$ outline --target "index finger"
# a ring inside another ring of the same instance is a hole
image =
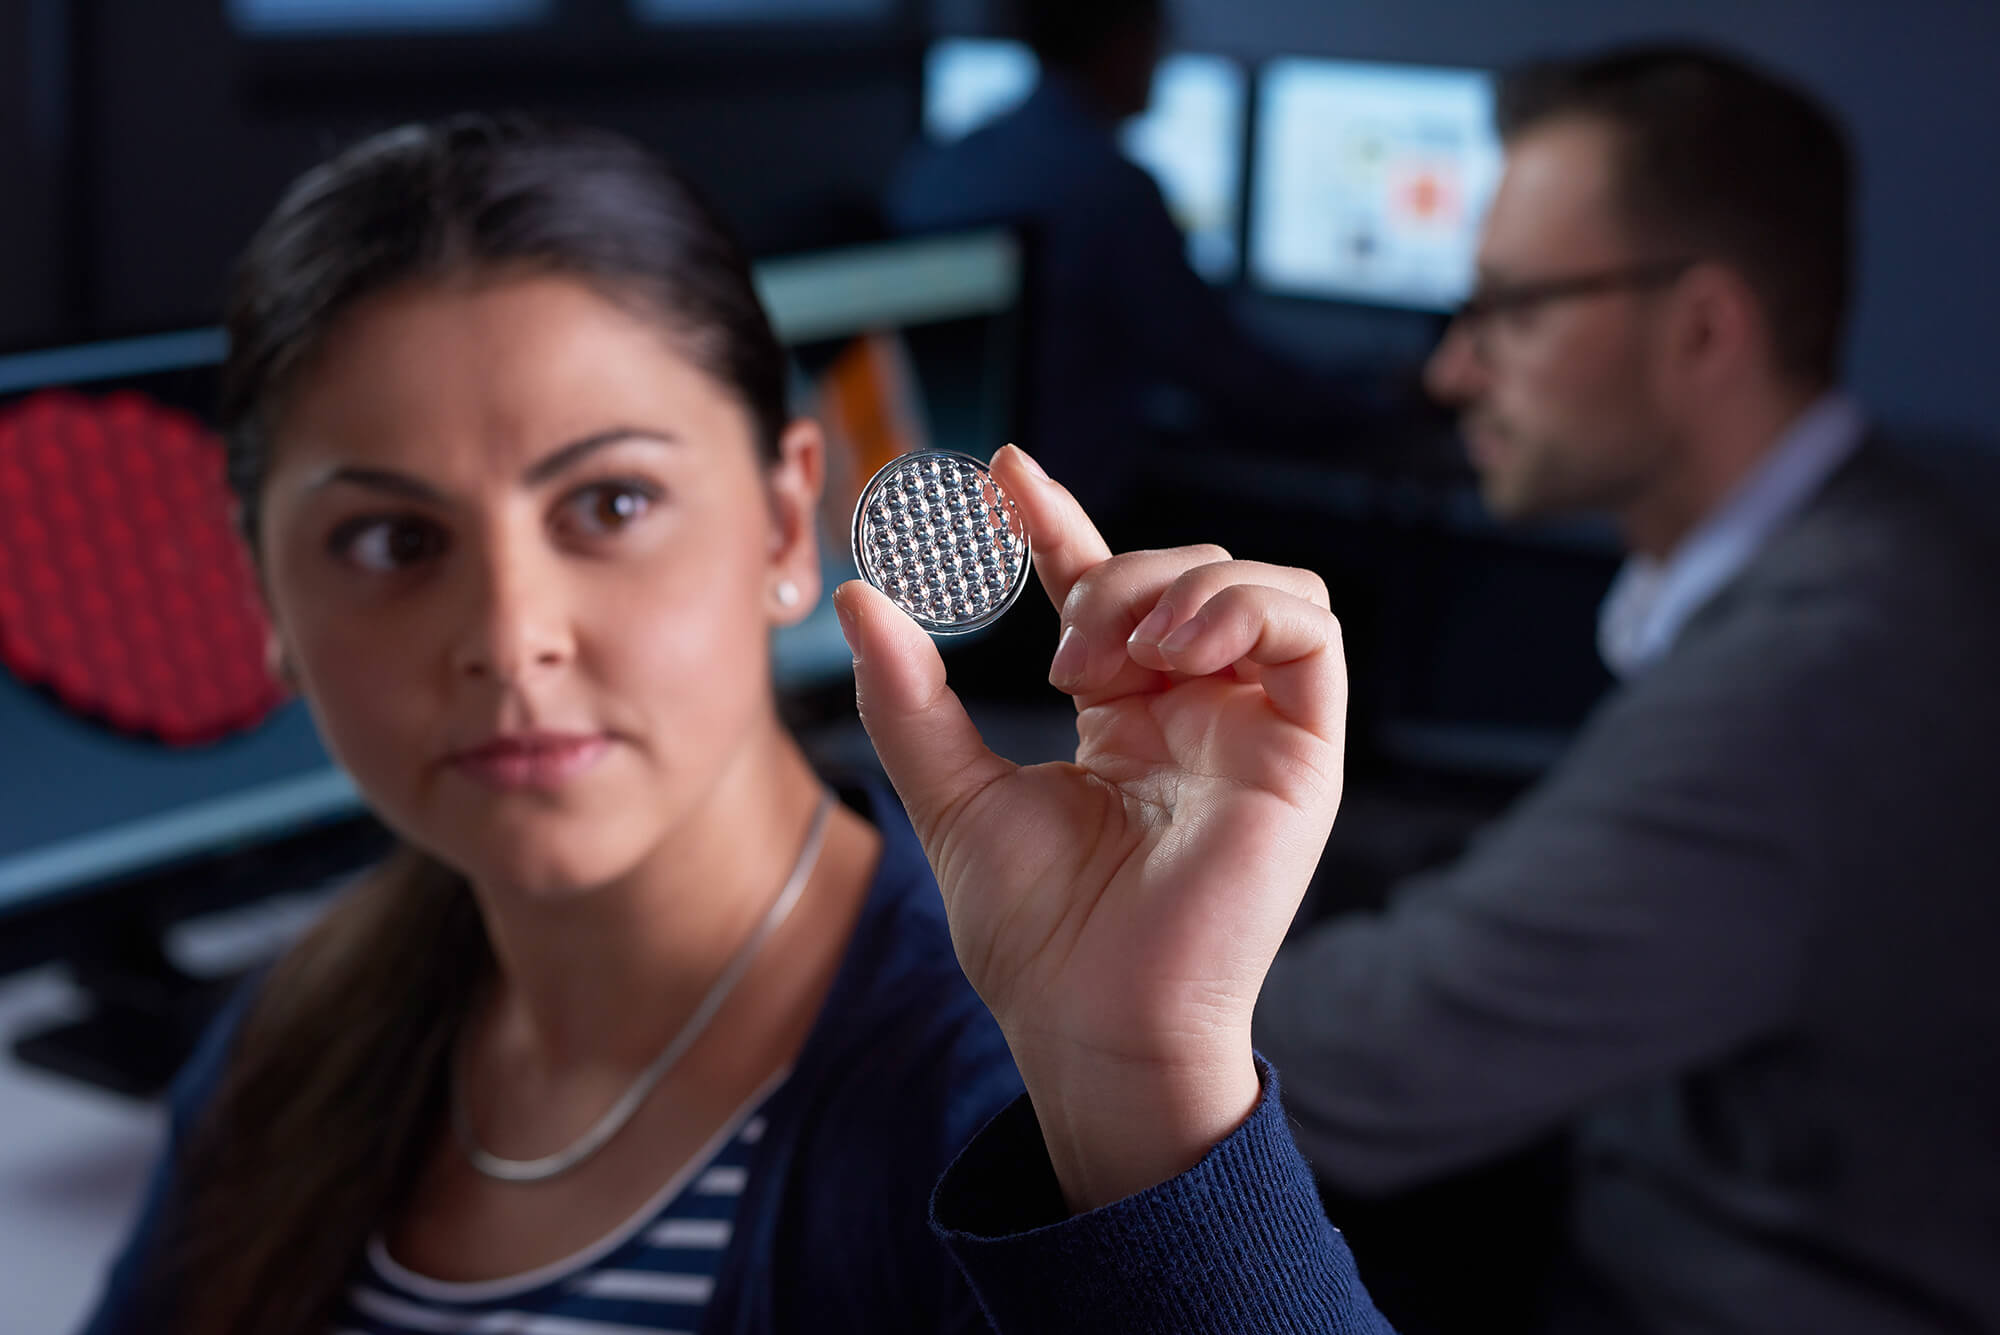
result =
[[[1072,588],[1084,574],[1110,557],[1109,547],[1075,498],[1060,484],[1051,479],[1027,453],[1011,443],[994,454],[990,469],[1002,488],[1015,499],[1032,544],[1034,563],[1041,583],[1058,613],[1064,608]]]

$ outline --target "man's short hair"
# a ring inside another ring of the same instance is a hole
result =
[[[1073,69],[1088,64],[1110,40],[1136,24],[1163,20],[1165,0],[1017,0],[1017,18],[1022,36],[1045,66]]]
[[[1851,287],[1853,165],[1845,135],[1833,116],[1804,91],[1722,52],[1696,46],[1647,45],[1622,48],[1592,58],[1529,65],[1506,76],[1499,93],[1498,128],[1506,140],[1551,121],[1576,117],[1608,122],[1620,142],[1613,163],[1614,191],[1625,220],[1646,245],[1671,252],[1657,258],[1689,257],[1723,262],[1741,275],[1765,308],[1779,370],[1821,386],[1837,380]]]

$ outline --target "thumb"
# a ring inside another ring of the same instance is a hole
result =
[[[943,822],[986,786],[1012,773],[1016,766],[988,749],[955,693],[947,685],[944,664],[929,636],[881,592],[861,580],[849,580],[834,591],[834,604],[844,636],[852,652],[860,718],[921,840],[930,850]]]

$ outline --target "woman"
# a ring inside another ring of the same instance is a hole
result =
[[[357,888],[221,1020],[176,1092],[173,1143],[91,1331],[985,1330],[974,1292],[926,1226],[926,1199],[954,1153],[1021,1090],[1008,1045],[1034,1091],[1029,1158],[1084,1222],[1210,1164],[1210,1148],[1257,1125],[1261,1085],[1247,1048],[1249,1006],[1337,802],[1341,675],[1323,592],[1310,577],[1181,552],[1108,560],[1086,518],[1015,451],[995,465],[1024,501],[1043,578],[1069,625],[1054,674],[1080,700],[1081,765],[1014,772],[978,746],[922,633],[865,587],[840,596],[869,723],[924,832],[960,949],[999,1026],[952,962],[943,910],[915,835],[888,794],[860,789],[834,802],[776,719],[766,637],[815,601],[819,433],[785,416],[783,360],[735,243],[685,183],[632,146],[602,134],[471,119],[380,135],[299,180],[252,243],[234,282],[223,414],[233,473],[284,664],[333,752],[409,850]],[[1000,1197],[971,1177],[972,1210],[939,1222],[998,1320],[1033,1282],[991,1269],[1021,1255],[981,1212]],[[1286,1235],[1350,1316],[1347,1259],[1314,1209]]]
[[[818,596],[814,509],[824,456],[817,430],[785,416],[785,362],[733,240],[684,181],[613,136],[465,119],[373,138],[299,180],[251,244],[234,280],[222,426],[281,656],[332,752],[410,851],[357,890],[254,990],[198,1063],[171,1167],[99,1329],[155,1329],[164,1307],[187,1332],[436,1328],[434,1320],[508,1311],[694,1329],[764,1329],[814,1309],[835,1328],[895,1309],[946,1329],[978,1318],[970,1294],[926,1226],[925,1200],[952,1153],[1020,1088],[1002,1041],[958,972],[923,856],[886,790],[833,800],[779,722],[770,685],[769,632],[806,614]]]

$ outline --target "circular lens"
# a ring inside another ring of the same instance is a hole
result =
[[[1016,505],[979,460],[956,452],[927,451],[902,455],[878,471],[863,490],[855,511],[852,538],[856,565],[863,577],[932,634],[958,634],[980,629],[1000,617],[1025,588],[1032,549]]]

